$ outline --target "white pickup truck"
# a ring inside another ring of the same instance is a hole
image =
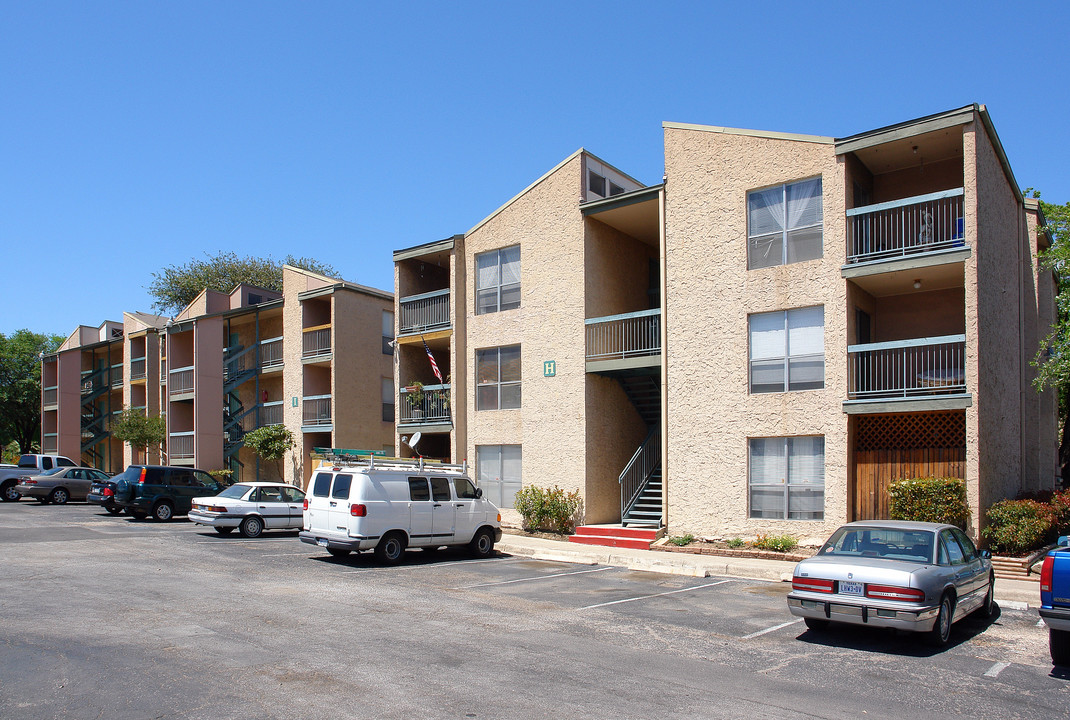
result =
[[[25,454],[20,456],[17,467],[12,468],[0,467],[0,498],[5,502],[11,502],[19,500],[21,495],[15,488],[20,477],[33,476],[56,467],[77,467],[77,463],[65,456],[49,454]]]

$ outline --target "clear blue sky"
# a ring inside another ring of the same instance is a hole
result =
[[[0,333],[22,328],[66,335],[78,324],[96,325],[127,310],[151,310],[147,287],[153,271],[222,250],[275,257],[312,256],[335,266],[346,280],[392,290],[392,251],[464,232],[578,147],[585,147],[645,183],[659,183],[663,174],[662,120],[842,137],[976,102],[987,105],[1020,185],[1039,187],[1050,202],[1070,201],[1070,94],[1065,92],[1069,2],[787,2],[780,4],[737,2],[239,2],[10,2],[0,4]]]

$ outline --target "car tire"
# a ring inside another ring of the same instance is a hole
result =
[[[129,510],[129,514],[136,520],[142,520],[146,519],[148,515],[144,511],[136,510]]]
[[[224,527],[216,526],[214,529],[218,534],[223,535],[228,535],[236,528],[232,527]]]
[[[21,493],[15,490],[17,483],[13,481],[10,481],[2,486],[2,490],[0,490],[0,499],[4,502],[13,502],[18,501],[21,497]]]
[[[381,562],[388,564],[397,564],[403,558],[406,545],[403,536],[396,532],[392,532],[383,537],[375,549],[375,556]]]
[[[159,522],[168,522],[172,520],[174,515],[174,506],[168,501],[160,501],[153,506],[152,511],[152,519]]]
[[[69,499],[69,492],[64,488],[56,488],[49,494],[49,502],[59,505],[66,504]]]
[[[259,516],[249,516],[243,519],[239,527],[239,531],[242,536],[246,538],[255,538],[261,535],[264,529],[264,522]]]
[[[830,622],[829,620],[825,620],[807,617],[803,619],[807,628],[812,631],[823,631],[828,629]]]
[[[122,507],[117,506],[113,503],[109,504],[103,506],[107,511],[109,513],[113,515],[121,515],[124,511]]]
[[[996,609],[994,598],[994,581],[995,583],[994,572],[989,576],[989,587],[982,605],[975,612],[977,617],[985,619],[990,619],[995,615]]]
[[[480,558],[486,558],[491,556],[494,551],[494,537],[490,530],[485,528],[478,531],[469,544],[470,553],[475,557]]]
[[[1049,629],[1049,648],[1051,657],[1053,664],[1065,666],[1070,666],[1070,631],[1063,630]]]
[[[332,557],[340,558],[348,556],[352,552],[348,549],[338,548],[328,548],[327,551]]]
[[[928,644],[934,647],[942,647],[946,645],[950,638],[951,627],[953,619],[953,610],[954,604],[950,593],[946,593],[941,597],[938,615],[933,626],[926,637]]]

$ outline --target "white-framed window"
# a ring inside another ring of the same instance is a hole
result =
[[[477,485],[483,489],[485,496],[499,508],[513,508],[515,493],[521,489],[522,445],[476,445]]]
[[[752,314],[748,316],[750,357],[750,393],[762,393],[819,389],[824,387],[824,320],[823,305],[784,311]]]
[[[747,254],[749,270],[816,259],[823,257],[823,231],[822,182],[819,178],[749,192],[747,196],[748,228]]]
[[[476,410],[516,409],[521,407],[521,345],[499,347],[476,350]]]
[[[520,245],[508,247],[475,255],[476,273],[476,315],[503,311],[520,307],[521,285]]]
[[[394,349],[391,343],[394,339],[394,313],[391,311],[382,311],[382,353],[388,355],[392,355]]]
[[[824,520],[824,436],[819,436],[749,438],[748,475],[750,518],[806,520]]]

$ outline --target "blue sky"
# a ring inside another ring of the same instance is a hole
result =
[[[1065,50],[1070,2],[934,2],[860,3],[584,2],[184,2],[6,2],[0,6],[0,255],[6,281],[0,283],[0,333],[22,328],[66,335],[78,325],[121,319],[122,310],[150,310],[152,272],[226,249],[242,255],[311,256],[333,265],[346,280],[390,290],[393,282],[391,251],[466,231],[573,151],[583,146],[645,183],[658,183],[664,171],[661,122],[672,121],[842,137],[976,102],[987,105],[1020,185],[1038,187],[1050,202],[1070,201],[1070,95],[1062,91],[1068,69]]]

